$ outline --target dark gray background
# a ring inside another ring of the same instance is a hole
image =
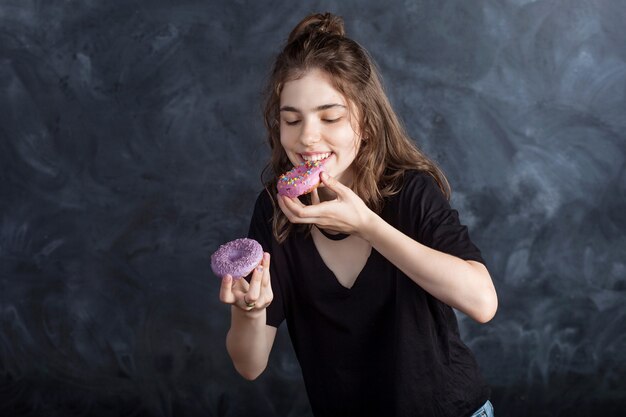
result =
[[[391,100],[414,138],[446,171],[454,189],[453,202],[484,254],[499,293],[500,308],[494,321],[480,326],[459,315],[462,331],[493,389],[493,400],[498,416],[618,416],[626,407],[626,36],[626,3],[621,0],[474,0],[297,2],[279,1],[86,1],[0,0],[0,416],[305,416],[311,414],[285,327],[281,329],[268,370],[257,382],[246,382],[235,373],[223,347],[230,311],[218,301],[219,280],[209,272],[209,256],[221,243],[245,235],[267,153],[260,113],[260,92],[271,61],[292,27],[309,11],[333,11],[345,17],[348,34],[368,48],[380,66]]]

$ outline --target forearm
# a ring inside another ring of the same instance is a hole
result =
[[[266,323],[266,310],[264,309],[257,311],[246,312],[237,307],[233,306],[231,309],[231,327],[227,335],[226,342],[227,350],[237,371],[246,379],[252,380],[259,376],[266,368],[271,347],[273,340],[269,340],[270,337]]]
[[[489,321],[494,315],[497,308],[497,296],[490,276],[486,268],[478,262],[466,261],[451,255],[430,248],[412,239],[390,225],[378,216],[373,214],[360,234],[381,254],[423,289],[441,301],[463,312],[475,320],[482,323]]]

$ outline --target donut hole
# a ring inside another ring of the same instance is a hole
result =
[[[235,249],[229,253],[228,258],[229,262],[233,263],[238,261],[245,257],[247,252],[239,249]]]

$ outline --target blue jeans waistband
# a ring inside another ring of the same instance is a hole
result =
[[[487,402],[481,407],[473,414],[472,413],[471,417],[494,417],[494,409],[492,404],[488,399]]]

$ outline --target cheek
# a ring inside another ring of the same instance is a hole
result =
[[[281,131],[280,140],[280,144],[288,160],[295,166],[298,162],[294,155],[295,151],[294,149],[295,145],[295,141],[293,139],[292,135],[290,135]]]
[[[353,150],[355,159],[356,157],[359,153],[359,151],[361,148],[361,141],[360,139],[356,139],[354,142],[354,146]]]
[[[290,142],[290,137],[288,133],[288,132],[281,128],[280,131],[280,142],[283,147],[288,147],[291,141]]]
[[[342,133],[341,138],[342,136],[341,146],[344,150],[350,153],[355,155],[358,153],[361,141],[360,137],[356,134],[354,130],[350,129],[345,129]]]

